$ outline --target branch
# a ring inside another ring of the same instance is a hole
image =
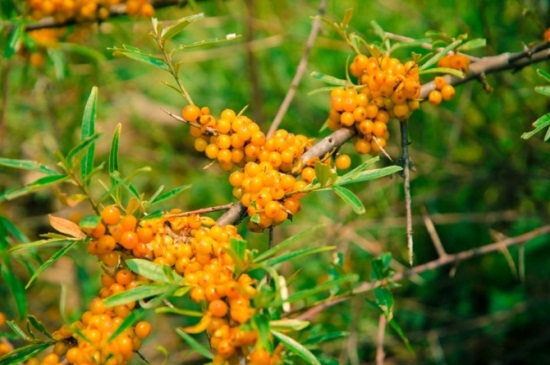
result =
[[[298,66],[290,87],[273,121],[267,134],[268,137],[274,134],[281,122],[291,103],[301,79],[305,73],[307,66],[310,51],[314,43],[321,26],[321,20],[325,12],[328,0],[321,0],[319,6],[317,14],[313,22],[312,28],[309,35],[304,52]]]
[[[548,42],[536,47],[531,50],[517,53],[504,53],[500,55],[480,58],[479,61],[472,63],[468,74],[464,79],[457,78],[449,75],[445,76],[447,83],[454,85],[462,84],[478,78],[482,75],[511,69],[517,70],[535,63],[550,59],[550,42]],[[318,142],[305,152],[301,159],[306,162],[315,157],[321,157],[334,148],[341,146],[348,140],[352,138],[356,133],[353,129],[341,128]],[[217,222],[221,225],[232,224],[238,224],[246,215],[246,209],[239,202],[219,218]],[[421,99],[426,99],[430,91],[435,89],[434,81],[422,85],[420,96]]]
[[[397,273],[391,278],[392,282],[397,282],[412,276],[436,269],[451,264],[456,264],[474,257],[480,256],[504,249],[513,246],[525,244],[529,241],[533,239],[550,233],[550,225],[546,225],[518,236],[502,240],[483,246],[464,251],[454,254],[448,254],[441,256],[437,259],[404,271]],[[377,281],[375,282],[366,282],[360,285],[352,291],[351,295],[332,298],[331,300],[321,303],[298,316],[299,319],[309,319],[320,313],[325,309],[348,300],[355,295],[359,295],[367,292],[388,282]]]

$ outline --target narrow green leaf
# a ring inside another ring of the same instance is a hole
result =
[[[421,66],[420,66],[419,70],[421,71],[426,69],[435,64],[450,51],[452,50],[462,43],[462,39],[461,41],[460,39],[453,42],[444,48],[439,52],[432,57]]]
[[[54,342],[46,342],[44,343],[36,344],[32,344],[20,347],[0,357],[0,363],[3,365],[18,365],[24,362],[38,354],[47,348],[53,345]]]
[[[23,232],[22,232],[5,217],[0,215],[0,226],[3,226],[6,230],[6,231],[10,233],[20,242],[24,243],[28,243],[29,239],[27,238]]]
[[[142,319],[145,315],[145,308],[139,308],[131,311],[129,316],[125,318],[118,328],[115,330],[113,334],[109,337],[108,342],[110,342],[115,339],[127,329],[131,327],[133,324]]]
[[[204,18],[204,13],[200,13],[185,17],[177,20],[175,24],[162,29],[161,33],[161,37],[166,40],[168,40],[172,38],[178,34],[182,31],[189,25],[194,22],[200,20]]]
[[[546,96],[550,96],[550,86],[536,86],[535,89],[535,91],[541,94]]]
[[[432,68],[423,70],[417,73],[420,75],[431,74],[448,74],[456,77],[462,79],[465,77],[464,73],[460,70],[444,67],[435,67],[437,68]]]
[[[11,320],[10,320],[6,322],[7,324],[10,328],[19,338],[28,341],[32,339],[25,333],[25,332],[15,321]]]
[[[8,288],[12,295],[16,305],[18,313],[20,319],[23,319],[27,314],[27,301],[22,283],[21,282],[11,269],[10,265],[2,265],[1,268],[3,281],[7,284]]]
[[[33,315],[28,315],[27,318],[28,322],[37,330],[41,333],[50,338],[52,338],[51,334],[49,332],[43,323],[37,318]]]
[[[83,229],[92,229],[96,228],[101,221],[101,217],[97,215],[88,215],[84,217],[79,221],[79,226]]]
[[[27,160],[10,159],[6,158],[0,158],[0,165],[2,166],[26,170],[35,171],[48,175],[57,175],[60,173],[45,165],[39,163],[35,161]]]
[[[374,289],[374,295],[376,302],[378,306],[382,311],[385,316],[388,320],[391,320],[393,316],[393,312],[394,300],[391,291],[386,288],[382,287],[378,287]]]
[[[115,172],[115,171],[119,171],[119,145],[120,135],[122,126],[119,122],[116,127],[111,143],[111,146],[109,156],[109,173],[111,174]],[[111,186],[115,183],[111,177]]]
[[[535,125],[535,129],[529,132],[526,132],[521,135],[521,139],[526,139],[530,138],[534,135],[550,125],[550,113],[548,113],[537,119],[533,124],[534,127]],[[548,138],[548,133],[544,140],[546,141]]]
[[[333,189],[336,194],[345,202],[352,207],[356,214],[362,214],[366,211],[364,206],[360,199],[350,190],[341,186],[334,186]]]
[[[486,46],[486,39],[482,38],[477,38],[466,42],[458,47],[457,49],[461,51],[466,52],[470,51],[474,49],[482,48]]]
[[[204,316],[203,312],[185,309],[174,307],[161,307],[156,309],[155,308],[155,313],[162,314],[176,314],[182,316],[191,317],[195,317],[199,318]]]
[[[271,320],[269,323],[270,328],[274,330],[281,331],[289,331],[287,330],[299,331],[304,329],[309,326],[310,322],[308,321],[296,319],[284,319],[280,320]]]
[[[401,166],[390,166],[382,168],[371,170],[364,171],[357,173],[349,173],[345,175],[338,178],[334,185],[339,186],[362,182],[370,181],[393,174],[402,170]]]
[[[173,280],[167,276],[163,269],[163,267],[152,262],[148,260],[142,259],[129,259],[125,261],[127,265],[130,270],[155,282],[171,283]],[[183,278],[177,274],[173,273],[174,276],[177,282],[181,283],[183,282]]]
[[[355,283],[358,279],[358,275],[353,274],[341,278],[324,282],[313,287],[309,289],[305,289],[297,292],[291,295],[287,299],[281,300],[277,300],[272,303],[273,306],[281,305],[283,301],[291,303],[304,299],[309,299],[316,295],[324,292],[329,291],[333,288],[346,284]]]
[[[319,361],[307,348],[290,337],[284,334],[274,330],[272,330],[271,333],[292,352],[309,364],[314,365],[322,365]]]
[[[23,35],[24,34],[25,26],[24,24],[19,24],[11,33],[5,49],[4,52],[4,58],[6,59],[10,59],[15,53],[17,49]]]
[[[74,240],[64,247],[59,250],[40,266],[31,277],[25,287],[25,289],[29,287],[32,283],[38,276],[41,273],[50,266],[63,256],[74,247],[78,243],[83,241],[81,240]]]
[[[396,332],[407,348],[414,356],[415,352],[404,332],[394,318],[393,320],[389,321],[389,324],[392,329]],[[524,246],[519,246],[522,247]]]
[[[164,283],[157,283],[151,284],[141,285],[129,290],[115,294],[104,299],[103,301],[105,305],[110,307],[113,306],[122,305],[131,302],[155,296],[168,292],[173,291],[177,288],[175,285]]]
[[[339,331],[337,332],[333,332],[325,333],[315,336],[311,337],[307,339],[302,343],[305,345],[312,345],[314,346],[322,342],[331,341],[341,338],[347,337],[349,336],[349,332]]]
[[[98,92],[98,89],[95,85],[92,89],[85,106],[81,126],[81,142],[95,135],[95,128],[96,108]],[[95,151],[95,140],[91,142],[91,143],[80,164],[81,170],[81,178],[84,180],[89,175],[93,168]]]
[[[178,187],[166,192],[159,195],[153,200],[152,199],[150,205],[148,206],[152,206],[158,204],[159,204],[174,197],[178,195],[184,191],[190,188],[192,186],[189,184]]]
[[[129,58],[149,65],[155,67],[168,71],[169,71],[169,68],[164,61],[161,60],[150,54],[143,53],[138,49],[136,47],[132,47],[127,45],[123,45],[124,48],[119,48],[115,47],[110,50],[114,50],[114,54],[119,54]]]
[[[196,351],[207,359],[212,360],[214,359],[214,355],[203,345],[201,344],[190,335],[185,332],[179,328],[176,328],[176,331],[191,348]]]
[[[339,79],[335,77],[323,74],[324,73],[317,72],[315,71],[310,74],[310,76],[316,79],[318,79],[330,85],[340,86],[344,86],[349,85],[349,81],[343,79]]]
[[[321,225],[316,225],[305,230],[293,236],[288,238],[279,244],[267,250],[259,255],[254,259],[254,263],[259,263],[273,256],[283,250],[287,248],[291,245],[302,239],[309,234],[323,226]]]
[[[344,13],[344,16],[342,22],[342,27],[345,28],[348,26],[353,16],[354,9],[352,6],[351,8],[347,8]]]
[[[413,40],[409,42],[401,42],[393,44],[390,50],[390,54],[399,49],[406,48],[420,47],[427,43],[429,44],[432,41],[428,38],[421,38],[423,39],[419,39]]]
[[[8,252],[10,253],[22,250],[34,249],[35,248],[47,245],[51,247],[59,245],[64,245],[74,241],[65,236],[56,234],[56,238],[46,239],[16,245],[10,248]]]
[[[300,250],[283,254],[273,258],[265,260],[261,265],[272,266],[284,262],[298,259],[306,257],[315,254],[335,249],[335,246],[323,246],[321,247],[313,247],[307,248]]]
[[[366,169],[368,167],[380,161],[380,159],[377,155],[376,157],[371,158],[364,162],[359,165],[344,175],[340,177],[340,180],[344,180],[353,178],[354,177],[359,173]]]
[[[254,327],[258,332],[258,339],[260,342],[261,347],[265,349],[269,352],[273,352],[273,342],[270,340],[269,335],[270,329],[268,316],[259,313],[255,313],[252,318],[252,323]]]
[[[22,188],[16,189],[11,189],[5,192],[0,195],[0,201],[5,200],[11,200],[28,194],[36,191],[44,189],[52,185],[59,183],[63,181],[68,180],[69,177],[65,175],[53,175],[51,176],[46,176],[35,181],[29,184]]]
[[[539,75],[539,76],[543,77],[546,81],[550,82],[550,73],[542,69],[538,69],[536,70]]]

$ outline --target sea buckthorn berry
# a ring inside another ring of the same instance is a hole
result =
[[[116,245],[116,242],[114,238],[110,235],[105,235],[98,240],[96,245],[97,249],[97,254],[101,255],[106,254],[111,252],[115,249]]]
[[[139,239],[137,233],[132,231],[127,231],[122,233],[119,244],[120,243],[124,248],[129,249],[133,249],[139,243]]]
[[[206,147],[205,151],[205,155],[210,159],[216,159],[218,155],[219,151],[219,148],[214,144],[210,144]]]
[[[351,160],[348,154],[341,154],[336,158],[335,163],[336,168],[341,170],[346,169],[348,169],[351,165]]]
[[[310,183],[312,182],[316,175],[315,173],[315,169],[311,167],[307,167],[303,169],[301,174],[302,178],[305,182]]]
[[[405,119],[409,116],[411,111],[410,110],[408,104],[397,104],[399,105],[395,105],[393,109],[393,113],[395,116],[396,117],[400,119]]]
[[[433,90],[429,92],[428,100],[431,104],[438,105],[441,103],[442,99],[442,95],[440,91],[436,90]]]
[[[4,313],[0,312],[0,327],[3,327],[6,323],[7,322],[6,315]]]
[[[455,90],[453,86],[448,84],[446,86],[445,84],[441,90],[441,97],[445,100],[451,100],[455,95]]]
[[[373,134],[378,137],[383,137],[387,130],[387,125],[384,123],[380,121],[375,121],[373,125]]]
[[[137,225],[137,219],[135,216],[131,215],[126,215],[121,219],[120,224],[121,227],[123,231],[134,231]]]
[[[198,118],[199,118],[201,114],[201,110],[195,105],[186,105],[182,110],[182,118],[189,122],[196,122]]]
[[[132,274],[129,270],[125,269],[118,270],[115,276],[116,282],[122,285],[126,285],[130,283],[133,279],[133,275]]]
[[[136,325],[134,329],[135,334],[138,338],[143,339],[147,337],[151,334],[152,328],[151,324],[149,322],[145,321],[141,321],[136,324]]]
[[[353,113],[346,111],[347,112],[343,112],[340,117],[340,123],[345,126],[347,127],[351,127],[355,122],[354,116]]]
[[[105,207],[102,211],[101,214],[102,219],[105,224],[112,225],[118,223],[120,219],[121,214],[117,207],[113,205]]]
[[[362,138],[358,138],[354,143],[355,148],[358,153],[361,154],[368,154],[371,150],[371,146],[370,142]]]
[[[447,83],[445,79],[445,78],[438,76],[439,77],[435,77],[434,81],[435,87],[436,89],[441,90]]]
[[[218,299],[216,299],[209,303],[209,304],[208,308],[210,313],[215,317],[224,317],[228,312],[228,307],[224,300]]]

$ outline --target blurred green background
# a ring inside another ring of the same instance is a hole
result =
[[[92,86],[99,86],[97,129],[105,134],[97,146],[97,162],[106,158],[116,123],[122,123],[121,166],[125,175],[146,164],[154,170],[134,180],[138,188],[150,195],[162,184],[168,189],[188,183],[193,187],[164,208],[176,207],[187,210],[228,203],[232,193],[225,174],[216,167],[204,169],[208,162],[194,150],[186,128],[164,112],[178,113],[185,104],[182,97],[162,83],[171,81],[170,74],[124,58],[115,57],[108,48],[128,44],[156,53],[148,20],[117,18],[91,28],[78,44],[64,43],[49,51],[44,68],[33,68],[21,57],[2,61],[2,108],[0,157],[36,160],[53,166],[58,152],[67,152],[78,140],[82,109]],[[415,259],[417,265],[438,257],[421,215],[424,209],[432,218],[446,252],[455,253],[529,231],[548,222],[550,210],[550,144],[542,142],[542,133],[524,142],[519,135],[531,129],[531,123],[550,109],[549,100],[533,90],[544,81],[536,75],[535,68],[550,69],[547,61],[516,72],[507,71],[487,76],[493,92],[485,92],[481,83],[475,81],[458,87],[455,99],[440,106],[424,105],[410,118],[411,153],[416,169],[412,176]],[[504,254],[496,253],[438,269],[406,281],[393,292],[396,298],[395,316],[416,353],[412,355],[390,327],[386,332],[386,364],[550,364],[550,295],[549,238],[543,236],[525,246],[524,279],[519,274],[517,246],[509,250],[513,265]],[[181,53],[181,76],[196,104],[209,106],[216,115],[225,108],[242,109],[267,131],[293,78],[318,7],[318,1],[195,1],[192,7],[159,9],[159,20],[170,20],[204,11],[206,17],[173,40],[186,43],[233,33],[242,35],[235,41]],[[374,20],[389,32],[420,39],[427,30],[440,30],[451,36],[467,33],[470,38],[487,38],[487,48],[475,51],[475,56],[521,51],[525,45],[540,42],[550,16],[548,1],[329,1],[325,16],[339,22],[347,8],[354,7],[351,29],[373,42],[378,42],[369,22]],[[345,258],[345,267],[369,281],[370,261],[384,251],[392,252],[397,270],[407,265],[404,195],[401,178],[395,177],[353,187],[368,209],[360,217],[328,191],[304,197],[302,213],[273,232],[277,242],[321,221],[323,229],[308,245],[336,245]],[[359,364],[374,363],[378,314],[360,296],[318,314],[310,333],[327,330],[350,331],[350,337],[320,345],[327,363]],[[47,271],[41,281],[29,290],[32,312],[55,328],[60,277],[53,270],[70,270],[75,314],[94,294],[99,285],[97,263],[74,253],[74,262],[64,261]],[[0,204],[0,214],[8,217],[33,240],[48,230],[47,213],[74,217],[88,213],[86,207],[67,208],[56,197],[64,192],[48,190]],[[327,93],[308,93],[325,84],[305,75],[281,127],[316,138],[330,108]],[[324,25],[311,52],[308,70],[345,78],[345,65],[353,53],[334,31]],[[329,254],[282,268],[294,289],[310,287],[326,278],[333,257]],[[144,352],[152,364],[162,361],[154,343],[161,343],[174,353],[167,363],[181,363],[181,344],[171,335],[169,321],[160,321],[161,330],[146,344]],[[36,179],[33,174],[0,168],[0,192]],[[400,156],[398,125],[392,121],[387,151],[395,162]],[[242,232],[256,248],[266,246],[267,236]],[[12,302],[0,304],[0,310],[14,315]],[[103,188],[95,183],[94,194],[100,194]],[[355,165],[366,157],[352,156]],[[7,289],[0,285],[0,294],[7,297]],[[6,47],[5,27],[0,42]],[[381,165],[394,164],[383,156]],[[397,55],[405,59],[411,54],[403,52]]]

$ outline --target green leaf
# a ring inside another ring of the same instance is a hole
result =
[[[172,25],[162,29],[161,33],[161,37],[166,40],[168,40],[172,38],[185,29],[189,25],[193,22],[200,20],[204,18],[204,14],[202,13],[197,14],[182,18],[176,21],[176,23]]]
[[[426,69],[435,64],[450,51],[452,50],[462,43],[462,39],[461,41],[460,39],[453,42],[444,48],[439,52],[437,53],[422,65],[419,69],[421,71]]]
[[[231,238],[230,239],[230,245],[231,249],[241,261],[244,260],[246,252],[247,245],[247,241],[238,239],[233,237]]]
[[[521,135],[521,139],[526,139],[530,138],[534,135],[550,125],[550,113],[548,113],[537,119],[532,125],[536,128],[530,132],[526,132]],[[546,133],[548,134],[544,137],[544,141],[547,141],[550,137],[549,133]]]
[[[395,320],[396,319],[392,319],[389,323],[389,324],[392,328],[396,332],[407,348],[414,356],[415,352],[410,343],[404,332],[399,325]]]
[[[88,215],[84,217],[79,221],[79,226],[83,229],[92,229],[96,228],[101,221],[101,217],[97,215]]]
[[[334,185],[336,186],[340,186],[354,183],[370,181],[393,174],[402,170],[401,166],[390,166],[378,169],[357,172],[353,171],[345,175],[338,178]]]
[[[383,280],[389,278],[393,274],[393,270],[391,269],[390,265],[392,258],[391,253],[385,252],[378,257],[372,261],[371,279],[374,281],[378,281]]]
[[[5,200],[11,200],[48,187],[66,180],[70,178],[65,175],[53,175],[51,176],[46,176],[35,181],[29,184],[22,188],[16,189],[11,189],[5,192],[0,195],[0,201]]]
[[[307,348],[290,337],[277,331],[273,330],[270,332],[287,348],[292,352],[309,364],[314,365],[322,365],[319,361]]]
[[[471,50],[485,47],[486,45],[486,39],[482,38],[477,38],[466,42],[458,47],[457,50],[465,52],[471,51]]]
[[[196,351],[207,359],[212,360],[214,359],[214,355],[203,345],[201,344],[197,341],[190,335],[185,332],[179,328],[176,328],[176,331],[191,348]]]
[[[409,42],[401,42],[393,44],[390,50],[390,54],[394,52],[399,49],[405,48],[420,47],[427,43],[430,43],[431,40],[428,38],[421,38],[423,39],[419,39],[413,40]]]
[[[345,202],[352,207],[356,214],[362,214],[366,211],[364,206],[360,199],[350,190],[341,186],[334,186],[333,189],[336,194]]]
[[[120,325],[109,338],[107,342],[109,343],[113,340],[115,339],[127,329],[129,328],[135,323],[143,318],[145,314],[145,308],[139,308],[131,311],[129,316],[124,319],[123,321]]]
[[[291,245],[300,240],[314,231],[323,226],[321,225],[316,225],[305,230],[293,236],[288,238],[284,241],[277,245],[267,250],[259,255],[254,259],[254,263],[260,263],[265,260],[275,255],[281,251],[287,248]]]
[[[49,332],[43,323],[34,316],[30,314],[27,318],[28,322],[36,329],[41,333],[50,338],[52,338],[51,334]]]
[[[115,47],[110,49],[114,51],[114,54],[120,54],[131,59],[159,68],[164,70],[169,71],[169,67],[167,66],[165,62],[158,58],[153,56],[154,55],[144,53],[140,50],[138,48],[127,45],[123,45],[123,48],[119,48]]]
[[[103,300],[104,304],[109,307],[114,306],[126,304],[130,302],[136,301],[169,292],[173,292],[177,287],[177,286],[165,283],[157,283],[153,284],[149,284],[141,285],[129,290],[118,293],[108,297]]]
[[[539,75],[539,76],[543,77],[546,81],[550,82],[550,73],[542,69],[538,69],[536,70]]]
[[[550,86],[536,86],[535,89],[535,91],[541,94],[546,96],[550,96]]]
[[[98,88],[94,85],[85,106],[81,126],[81,143],[85,140],[95,135],[95,128],[96,108],[98,92]],[[80,164],[81,170],[81,177],[84,181],[93,169],[95,150],[95,140],[93,140],[90,145]]]
[[[20,338],[27,341],[32,340],[17,323],[13,320],[10,320],[6,322],[7,324],[14,333]]]
[[[1,268],[3,281],[7,284],[8,288],[12,295],[15,302],[20,319],[23,319],[27,314],[27,301],[22,283],[17,277],[11,269],[11,265],[2,265]]]
[[[153,206],[154,205],[159,204],[174,197],[178,195],[184,191],[190,188],[192,186],[189,184],[178,187],[166,192],[159,195],[150,202],[149,206]]]
[[[119,123],[116,128],[111,142],[111,146],[109,156],[109,173],[111,174],[115,172],[115,171],[119,171],[119,156],[118,158],[119,150],[119,144],[120,136],[122,125]],[[111,185],[114,185],[114,181],[111,177]]]
[[[58,172],[45,165],[39,163],[35,161],[27,160],[10,159],[4,158],[0,158],[0,165],[2,166],[26,170],[35,171],[48,175],[58,175]]]
[[[314,168],[315,166],[316,177],[321,187],[324,187],[332,183],[336,180],[338,176],[334,170],[329,165],[322,163],[318,161],[319,162],[316,162]]]
[[[228,34],[223,38],[215,37],[217,38],[211,38],[187,44],[183,44],[178,47],[175,51],[182,51],[187,50],[193,48],[208,46],[216,44],[223,43],[234,40],[242,36],[232,33]],[[182,64],[181,62],[176,65],[179,66]]]
[[[304,341],[303,342],[304,345],[312,345],[314,346],[322,342],[331,341],[335,340],[336,339],[347,337],[349,336],[349,332],[339,331],[337,332],[333,332],[325,333],[312,337],[311,337]]]
[[[278,306],[285,302],[292,303],[304,299],[309,299],[316,295],[332,289],[333,288],[352,283],[358,281],[358,275],[352,274],[341,278],[324,282],[313,287],[309,289],[305,289],[297,292],[291,295],[287,298],[283,300],[277,300],[272,303],[273,306]]]
[[[36,344],[32,344],[20,347],[0,357],[0,363],[3,365],[18,365],[24,362],[38,354],[47,348],[53,345],[54,342],[46,342],[44,343]]]
[[[161,314],[165,314],[167,313],[172,314],[176,314],[182,316],[191,317],[195,317],[199,318],[204,316],[203,312],[185,309],[174,307],[162,307],[155,309],[155,313]]]
[[[322,246],[320,247],[313,247],[302,249],[297,251],[291,252],[269,259],[265,260],[261,265],[267,266],[271,266],[276,265],[280,263],[288,261],[303,258],[315,254],[335,249],[335,246]]]
[[[258,330],[258,339],[260,343],[261,348],[266,349],[270,354],[273,350],[273,343],[269,337],[270,326],[268,317],[265,314],[255,313],[252,318],[252,323],[254,328]]]
[[[152,262],[148,260],[142,259],[129,259],[125,261],[129,269],[134,272],[155,282],[171,283],[175,281],[171,279],[171,278],[167,276],[163,269],[163,267]],[[177,283],[183,283],[183,278],[177,274],[173,273]]]
[[[15,53],[17,49],[25,30],[25,25],[23,24],[19,24],[11,33],[5,49],[4,52],[4,58],[6,59],[10,59]]]
[[[0,226],[3,226],[6,230],[6,231],[10,233],[19,241],[23,243],[25,243],[29,242],[29,239],[25,236],[26,235],[22,232],[5,217],[0,215]],[[1,242],[1,237],[0,240]]]
[[[463,79],[465,75],[464,74],[461,70],[453,69],[454,68],[440,67],[435,67],[437,68],[426,69],[417,73],[420,75],[429,74],[447,74],[452,75],[458,78]]]
[[[67,244],[74,241],[72,239],[68,239],[68,237],[61,235],[55,234],[56,237],[51,239],[45,239],[22,244],[16,245],[10,248],[8,252],[15,252],[20,250],[24,250],[33,249],[38,247],[47,245],[51,246],[56,245]]]
[[[73,240],[69,244],[62,248],[53,255],[36,270],[27,283],[24,289],[27,289],[38,276],[41,273],[50,266],[63,256],[74,247],[78,243],[83,241],[81,240]]]
[[[326,83],[330,85],[341,86],[345,86],[350,84],[349,81],[341,79],[318,72],[315,71],[310,74],[313,78],[321,80]]]
[[[58,45],[59,49],[66,53],[72,53],[76,55],[84,57],[91,61],[97,65],[101,64],[101,63],[106,61],[107,59],[102,53],[91,47],[88,47],[80,44],[60,42]]]
[[[394,300],[391,291],[386,288],[382,287],[378,287],[374,289],[374,295],[376,303],[383,313],[388,320],[391,320],[393,316],[393,312]]]
[[[304,329],[309,326],[310,322],[308,321],[296,319],[289,319],[285,318],[280,320],[271,320],[269,323],[270,328],[274,330],[281,331],[289,331],[287,330],[299,331]]]

